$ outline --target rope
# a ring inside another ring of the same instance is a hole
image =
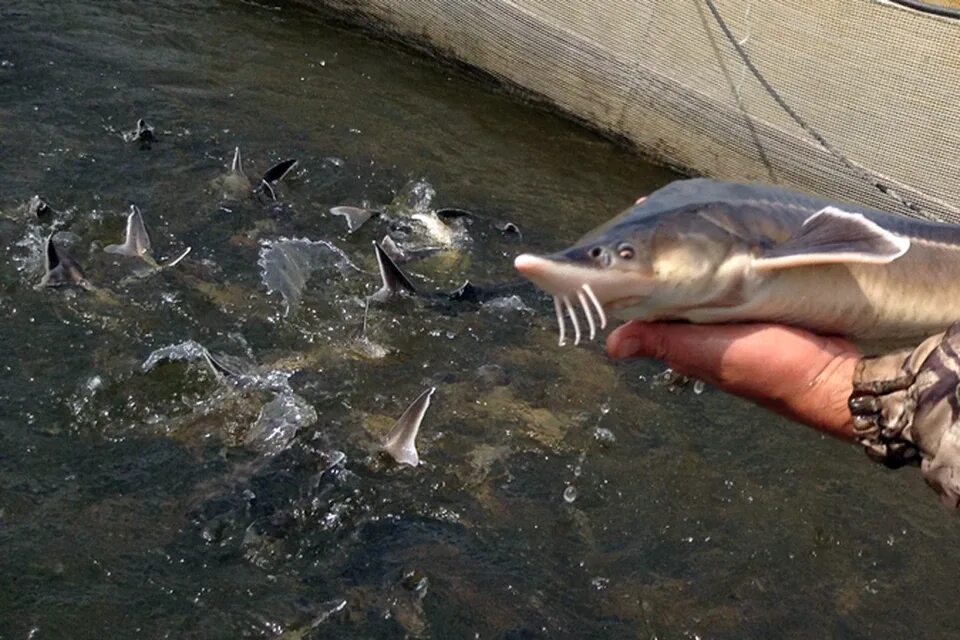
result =
[[[810,125],[795,111],[789,106],[783,98],[766,79],[760,71],[754,64],[743,47],[737,40],[721,16],[713,0],[703,0],[707,7],[713,16],[724,35],[736,51],[744,64],[770,96],[790,117],[799,126],[845,166],[854,173],[875,187],[881,192],[894,198],[902,205],[920,216],[930,219],[936,218],[926,213],[920,206],[900,196],[893,188],[886,184],[872,172],[852,162],[830,143],[826,138]]]

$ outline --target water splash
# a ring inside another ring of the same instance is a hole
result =
[[[256,421],[247,434],[244,442],[248,446],[267,455],[274,455],[286,449],[300,429],[314,424],[318,418],[316,410],[301,397],[293,393],[285,392],[278,395],[271,401],[264,405]]]
[[[314,241],[304,238],[281,238],[277,240],[262,240],[258,262],[261,272],[261,279],[269,293],[280,293],[284,303],[284,317],[291,317],[299,308],[306,283],[315,270],[323,268],[334,268],[342,273],[361,270],[353,264],[345,253],[329,241],[322,240]]]

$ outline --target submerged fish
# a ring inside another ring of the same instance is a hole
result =
[[[840,334],[856,340],[895,342],[911,340],[943,330],[960,316],[960,226],[917,220],[767,186],[694,179],[671,182],[563,251],[548,256],[520,255],[514,262],[518,271],[553,296],[560,329],[560,345],[566,341],[566,314],[572,326],[576,345],[585,333],[575,310],[579,304],[591,340],[606,324],[608,313],[622,319],[679,320],[700,323],[765,321],[788,324],[824,334]]]

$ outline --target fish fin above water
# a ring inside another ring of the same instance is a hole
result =
[[[87,282],[79,265],[65,253],[58,249],[53,241],[53,233],[47,239],[45,245],[45,272],[39,286],[44,287],[55,287],[73,285],[87,287]]]
[[[848,212],[833,206],[828,206],[810,216],[795,235],[779,245],[761,253],[754,259],[754,268],[758,271],[769,271],[796,267],[827,264],[887,264],[902,256],[910,248],[910,240],[890,232],[861,214]]]
[[[150,125],[142,118],[137,120],[136,129],[123,136],[126,140],[131,142],[136,141],[146,144],[155,141],[156,137],[154,132],[154,128]]]
[[[412,294],[416,294],[417,290],[410,280],[399,268],[396,264],[378,243],[374,242],[378,264],[382,282],[382,288],[375,294],[379,299],[405,291]]]
[[[434,212],[439,219],[446,220],[450,220],[462,218],[472,218],[476,216],[471,212],[463,209],[451,207],[437,209]]]
[[[30,214],[39,219],[54,212],[53,208],[42,198],[38,195],[33,195],[29,201],[27,207]]]
[[[375,216],[380,214],[380,211],[363,208],[350,206],[336,206],[329,209],[329,211],[332,215],[341,216],[346,219],[348,229],[348,233],[352,233],[361,227],[370,219]]]
[[[404,262],[410,259],[410,257],[407,252],[398,245],[389,235],[385,235],[380,242],[381,247],[390,258],[396,262]]]
[[[231,164],[231,171],[242,176],[246,175],[243,169],[242,155],[239,144],[235,149],[234,155]]]
[[[104,248],[104,252],[135,257],[143,257],[149,254],[151,247],[151,242],[143,220],[141,212],[136,205],[131,205],[131,211],[128,215],[124,243],[117,245],[109,245]]]
[[[227,380],[236,379],[240,376],[239,372],[235,371],[222,362],[219,358],[215,357],[210,351],[204,348],[202,352],[202,357],[208,366],[219,380]]]
[[[494,225],[497,230],[506,235],[514,235],[521,239],[522,239],[522,234],[519,228],[515,223],[507,221],[508,222],[497,223]]]
[[[274,184],[287,175],[298,163],[298,159],[286,159],[269,168],[263,175],[262,180],[267,183]]]
[[[430,404],[431,398],[436,389],[435,387],[430,387],[419,396],[404,412],[385,437],[382,444],[382,450],[398,463],[413,466],[418,466],[420,461],[416,446],[416,439],[423,419]]]
[[[450,300],[460,302],[477,302],[480,298],[480,289],[468,280],[458,288],[447,295]]]
[[[272,201],[276,201],[277,199],[276,191],[275,190],[271,183],[265,180],[261,180],[259,186],[255,189],[255,193],[264,195],[268,200]]]
[[[183,252],[176,257],[164,264],[158,266],[163,269],[172,267],[179,263],[189,255],[192,250],[192,247],[187,247]]]

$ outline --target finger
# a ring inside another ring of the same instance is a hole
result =
[[[783,336],[778,334],[791,330],[773,325],[756,324],[706,325],[668,323],[645,323],[633,321],[619,327],[608,338],[607,345],[609,353],[616,358],[639,357],[651,357],[664,361],[673,368],[688,375],[694,375],[714,384],[725,382],[731,378],[739,378],[738,371],[756,364],[769,365],[767,347],[771,347]]]

